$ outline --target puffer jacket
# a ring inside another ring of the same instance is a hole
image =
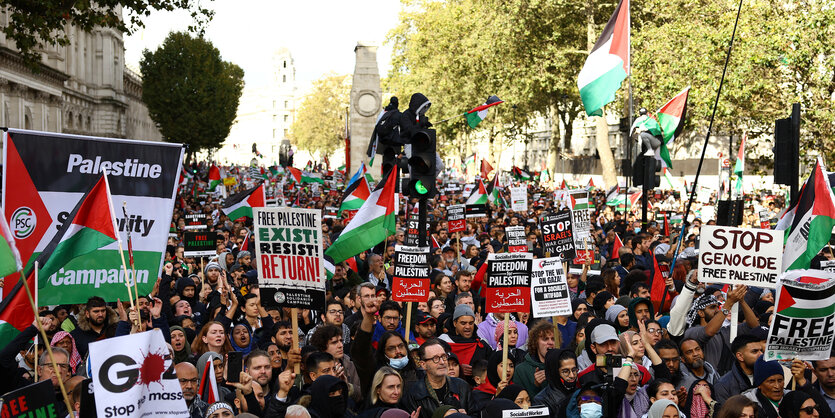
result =
[[[448,392],[446,398],[439,400],[434,394],[430,394],[428,387],[429,383],[426,379],[408,384],[400,401],[400,407],[407,411],[414,411],[421,407],[420,418],[431,418],[433,411],[441,405],[449,405],[453,406],[457,409],[463,409],[468,410],[470,406],[470,396],[471,390],[468,384],[462,379],[451,377],[447,377]]]

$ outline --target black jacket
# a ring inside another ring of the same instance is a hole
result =
[[[731,397],[740,394],[748,389],[752,388],[752,384],[739,365],[738,362],[735,361],[730,371],[720,378],[715,385],[715,400],[721,404]]]
[[[415,382],[408,384],[400,401],[400,407],[407,411],[414,411],[421,407],[420,418],[431,418],[434,410],[441,405],[449,405],[453,406],[457,409],[469,409],[471,389],[467,383],[459,378],[447,377],[447,382],[448,388],[447,395],[444,399],[439,400],[429,393],[427,380]]]
[[[422,111],[430,106],[431,102],[422,93],[414,93],[410,99],[409,108],[403,112],[400,121],[400,129],[401,139],[403,143],[410,143],[413,135],[420,129],[431,127],[432,125],[428,120],[425,115],[421,115]]]

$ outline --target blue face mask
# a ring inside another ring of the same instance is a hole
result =
[[[602,413],[602,405],[596,403],[590,402],[580,406],[580,414],[581,418],[601,418],[603,414]]]
[[[389,359],[390,365],[392,367],[397,370],[401,370],[402,369],[407,365],[409,360],[408,356],[406,356],[399,358]]]
[[[636,234],[640,233],[641,229],[640,227],[636,227],[635,229],[634,227],[634,231]]]

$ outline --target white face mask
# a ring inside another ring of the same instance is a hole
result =
[[[400,370],[402,369],[408,364],[408,360],[409,360],[408,356],[404,356],[400,358],[397,358],[389,359],[390,365],[392,367],[396,369],[396,370]]]
[[[587,403],[580,406],[580,414],[581,418],[601,418],[603,414],[602,405],[596,403],[590,402],[592,403]]]

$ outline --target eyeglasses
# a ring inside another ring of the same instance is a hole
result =
[[[807,414],[808,415],[812,415],[815,410],[818,410],[818,406],[816,405],[812,406],[809,406],[804,408],[800,408],[799,411],[801,411]]]
[[[651,334],[662,334],[663,332],[663,330],[659,328],[658,329],[652,328],[654,329],[647,329],[647,333],[648,332]]]
[[[70,366],[68,363],[57,363],[57,366],[64,370],[69,370]],[[43,367],[51,369],[54,369],[52,363],[47,363],[43,365]]]
[[[430,361],[434,362],[435,364],[439,364],[443,362],[447,362],[448,358],[449,358],[448,355],[444,354],[445,355],[440,355],[425,359],[422,360],[426,362]]]
[[[381,318],[385,321],[391,322],[395,322],[399,321],[400,318],[399,317],[385,316]]]
[[[576,368],[567,369],[563,369],[559,370],[559,373],[563,376],[568,376],[575,375],[578,373],[579,369],[575,367]]]
[[[331,309],[333,310],[328,310],[327,313],[331,315],[342,315],[344,314],[342,310],[336,309]]]

